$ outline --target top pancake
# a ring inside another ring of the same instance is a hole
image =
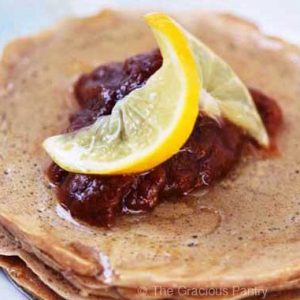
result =
[[[263,36],[254,26],[231,16],[207,12],[200,12],[175,16],[179,22],[204,41],[228,62],[249,86],[260,89],[278,101],[284,111],[285,125],[278,139],[281,156],[264,160],[256,158],[242,162],[231,176],[206,193],[199,193],[176,202],[161,203],[152,213],[141,216],[122,216],[112,230],[91,227],[63,218],[57,209],[57,201],[43,173],[50,161],[40,145],[46,137],[61,132],[67,125],[69,114],[76,109],[71,92],[72,86],[77,77],[100,64],[124,59],[135,54],[147,51],[155,47],[154,40],[139,14],[106,11],[95,17],[67,21],[49,31],[36,36],[14,42],[5,49],[0,72],[0,222],[23,243],[24,247],[35,254],[42,253],[68,272],[93,278],[101,283],[127,287],[144,286],[155,286],[216,287],[272,285],[298,277],[300,273],[300,242],[299,238],[300,204],[298,197],[300,190],[299,123],[300,115],[300,50],[279,40]]]

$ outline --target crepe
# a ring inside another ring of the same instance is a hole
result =
[[[5,269],[14,281],[20,285],[22,285],[29,294],[40,299],[54,300],[63,297],[67,299],[86,299],[87,291],[85,296],[82,289],[81,292],[64,279],[61,275],[45,265],[33,255],[24,252],[18,244],[7,231],[0,227],[1,249],[0,254],[0,266]],[[227,291],[227,295],[212,296],[206,297],[181,297],[175,299],[183,299],[220,300],[225,300],[242,299],[252,295],[258,295],[257,290],[248,290],[240,288],[240,291]],[[121,289],[117,289],[118,293],[111,293],[111,296],[116,295],[123,299],[145,299],[139,294],[129,290]],[[269,288],[269,292],[274,291],[291,289],[300,287],[300,280],[295,280],[284,284]],[[284,293],[271,293],[266,299],[289,299],[290,295],[294,299],[300,293],[299,291]],[[89,299],[109,299],[100,296],[93,297],[89,295]],[[152,298],[149,294],[147,299],[156,299],[154,294]],[[56,294],[50,288],[58,291],[60,295]],[[45,286],[45,281],[49,285]]]
[[[23,286],[28,294],[32,294],[36,297],[43,299],[49,299],[54,300],[59,299],[59,296],[57,295],[39,280],[37,276],[27,268],[23,261],[17,257],[9,256],[0,256],[0,266],[5,269],[6,269],[10,277],[17,283]]]
[[[243,160],[231,175],[206,193],[197,193],[183,199],[161,203],[152,213],[141,216],[122,216],[111,230],[91,227],[70,218],[68,214],[59,207],[44,172],[50,162],[40,143],[47,137],[61,132],[67,125],[69,114],[77,109],[72,98],[72,86],[77,77],[103,63],[123,60],[128,57],[154,48],[155,44],[150,32],[138,13],[105,11],[97,16],[67,21],[48,31],[33,37],[21,39],[10,44],[4,50],[0,73],[0,222],[18,244],[19,250],[9,254],[2,250],[2,255],[19,255],[33,271],[34,260],[39,264],[58,274],[66,280],[66,284],[79,298],[93,294],[115,297],[134,291],[132,297],[144,297],[135,291],[139,286],[151,290],[156,286],[178,288],[231,288],[235,286],[247,288],[259,287],[270,288],[279,286],[283,288],[300,277],[299,205],[300,177],[299,137],[300,99],[300,49],[278,39],[264,36],[254,25],[232,16],[210,12],[187,13],[175,15],[177,20],[205,42],[231,65],[247,85],[258,89],[275,98],[282,107],[285,118],[285,124],[278,138],[279,155],[268,159],[254,158]],[[54,284],[39,273],[41,280],[63,298],[75,299],[58,284]]]

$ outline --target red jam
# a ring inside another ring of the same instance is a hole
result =
[[[218,122],[211,118],[200,113],[190,138],[177,154],[162,164],[149,171],[139,174],[119,176],[109,176],[76,174],[65,171],[53,163],[48,170],[49,179],[56,185],[58,198],[62,205],[68,209],[72,215],[92,225],[111,227],[116,219],[119,214],[143,213],[153,209],[159,202],[172,196],[182,196],[196,189],[206,188],[225,176],[239,160],[243,149],[248,143],[255,143],[240,128],[225,120]],[[75,85],[75,95],[81,108],[79,112],[71,117],[68,131],[73,131],[94,122],[101,115],[109,114],[116,102],[135,89],[143,85],[147,80],[162,65],[162,60],[159,50],[150,53],[135,56],[122,63],[113,63],[101,66],[89,74],[82,76]],[[250,90],[261,116],[270,135],[274,136],[282,121],[281,111],[276,102],[258,91]]]

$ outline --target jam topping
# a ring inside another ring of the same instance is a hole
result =
[[[206,188],[225,176],[234,166],[238,161],[245,146],[255,142],[239,128],[226,120],[215,120],[200,112],[192,133],[188,140],[178,153],[162,164],[149,171],[139,174],[112,176],[76,174],[65,171],[53,163],[48,170],[49,179],[56,185],[58,198],[62,205],[70,210],[72,216],[76,217],[93,225],[102,226],[112,226],[117,216],[121,214],[143,213],[153,209],[159,202],[172,196],[179,196],[184,195],[197,188]],[[113,63],[98,67],[92,73],[82,76],[75,85],[74,91],[81,110],[70,118],[69,132],[91,124],[100,116],[109,114],[117,101],[121,99],[133,90],[142,86],[153,73],[161,67],[162,59],[159,51],[155,50],[150,53],[135,56],[122,63]],[[274,136],[280,126],[282,119],[281,112],[275,101],[255,90],[250,90],[259,112],[270,135]]]
[[[141,87],[152,74],[159,69],[162,63],[162,58],[158,49],[148,54],[141,54],[128,59],[123,63],[113,63],[96,68],[91,74],[83,75],[75,85],[74,90],[75,96],[81,108],[81,111],[71,117],[69,131],[73,131],[93,123],[99,116],[110,114],[117,101],[123,98],[132,91],[137,88]]]

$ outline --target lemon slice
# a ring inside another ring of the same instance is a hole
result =
[[[152,75],[143,87],[135,90],[118,102],[113,109],[111,115],[99,117],[91,126],[83,128],[73,133],[63,134],[46,139],[43,144],[44,148],[55,162],[64,169],[73,172],[92,174],[120,174],[145,171],[163,162],[176,153],[188,138],[192,131],[198,114],[199,108],[198,104],[201,87],[200,81],[195,60],[190,47],[189,42],[182,28],[166,15],[158,13],[146,15],[145,20],[151,28],[162,53],[163,59],[163,65],[156,73]]]
[[[198,39],[189,33],[185,32],[196,60],[198,72],[202,80],[201,99],[200,104],[200,110],[204,111],[209,115],[213,117],[224,117],[243,129],[259,143],[263,146],[269,146],[269,138],[263,123],[250,94],[247,88],[242,82],[229,65]]]

